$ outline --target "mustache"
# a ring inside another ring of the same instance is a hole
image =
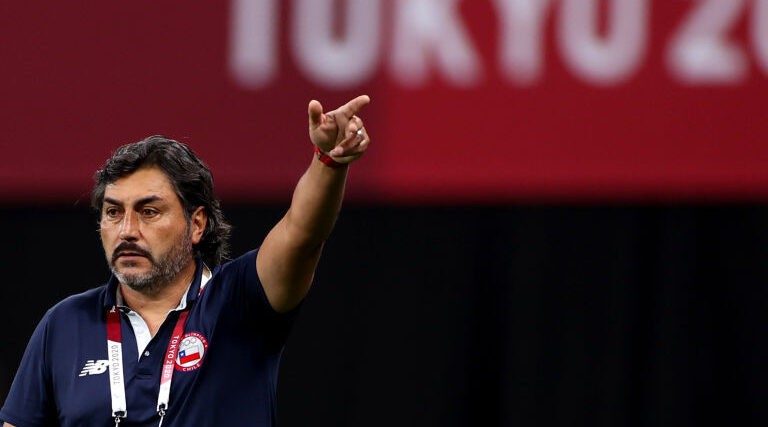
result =
[[[111,259],[113,265],[122,252],[131,252],[147,258],[154,263],[151,253],[145,249],[134,243],[128,242],[121,242],[113,252]]]

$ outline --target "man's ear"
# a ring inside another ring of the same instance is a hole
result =
[[[200,206],[190,215],[191,237],[191,241],[193,245],[199,243],[206,229],[207,223],[207,218],[208,218],[206,209],[202,206]]]

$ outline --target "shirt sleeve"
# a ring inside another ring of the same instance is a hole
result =
[[[6,422],[18,427],[52,425],[56,424],[52,398],[52,386],[49,370],[46,361],[46,342],[50,310],[38,324],[28,344],[4,405],[0,411],[0,423]]]
[[[235,305],[238,306],[243,319],[251,322],[264,338],[265,342],[272,351],[279,351],[285,343],[301,305],[286,313],[279,313],[275,311],[269,302],[257,272],[256,265],[256,256],[259,249],[255,249],[228,263],[225,267],[226,273],[233,276]]]

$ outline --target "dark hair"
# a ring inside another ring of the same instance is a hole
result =
[[[224,218],[219,201],[215,197],[213,191],[213,178],[211,172],[189,147],[184,144],[157,134],[138,142],[120,146],[105,163],[103,169],[97,171],[94,176],[95,184],[92,192],[91,205],[97,211],[101,213],[106,185],[146,167],[159,167],[169,178],[184,208],[185,215],[189,221],[192,213],[202,205],[207,213],[207,224],[200,242],[194,246],[195,255],[201,257],[208,266],[220,265],[227,258],[229,246],[228,242],[231,226]]]

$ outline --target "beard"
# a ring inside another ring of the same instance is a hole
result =
[[[184,232],[180,234],[169,250],[161,257],[157,259],[148,251],[131,242],[122,242],[115,250],[109,264],[111,270],[119,282],[138,292],[149,295],[154,294],[168,286],[176,277],[182,269],[188,265],[193,259],[193,251],[191,241],[191,231],[188,225]],[[126,274],[119,271],[116,265],[117,258],[116,254],[125,250],[139,253],[151,263],[151,269],[144,273]]]

